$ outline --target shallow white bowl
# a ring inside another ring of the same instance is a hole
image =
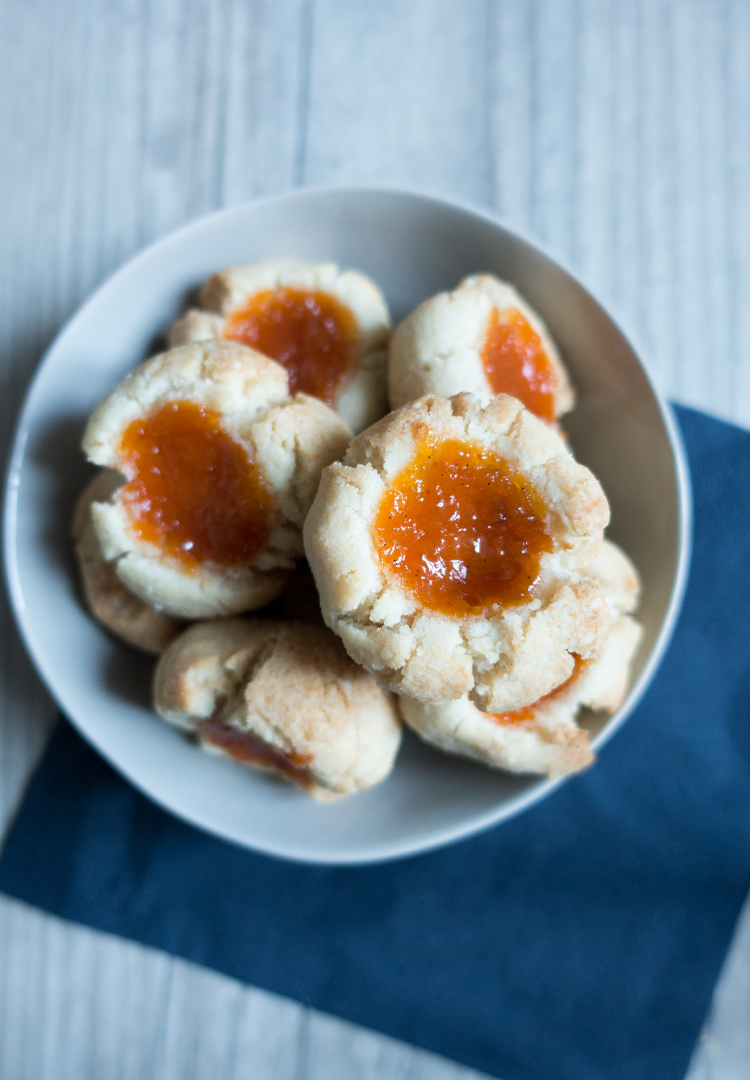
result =
[[[154,716],[149,707],[152,661],[114,642],[93,623],[79,600],[69,534],[73,506],[89,472],[79,447],[85,421],[95,405],[130,369],[153,352],[191,293],[210,273],[224,266],[282,255],[335,262],[369,273],[386,293],[396,323],[427,296],[452,287],[469,272],[490,271],[513,283],[543,316],[565,357],[578,393],[578,407],[565,422],[576,454],[602,480],[613,510],[609,534],[635,560],[644,584],[639,617],[646,628],[627,702],[611,720],[591,722],[598,749],[630,713],[653,674],[670,636],[684,587],[689,547],[689,490],[683,452],[669,412],[659,400],[634,350],[608,315],[574,278],[533,245],[506,230],[487,214],[424,195],[380,189],[331,189],[303,191],[261,201],[199,220],[142,252],[101,287],[64,329],[47,354],[32,385],[20,421],[9,473],[5,523],[6,568],[13,603],[25,642],[51,692],[84,736],[143,792],[179,816],[222,837],[271,854],[312,862],[355,863],[396,857],[444,844],[501,821],[549,794],[557,783],[510,776],[440,754],[408,736],[391,777],[381,786],[334,805],[319,805],[292,789],[199,750]]]

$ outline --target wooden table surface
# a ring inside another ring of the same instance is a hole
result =
[[[640,344],[660,386],[670,396],[750,427],[750,4],[743,0],[264,0],[5,0],[0,6],[0,419],[4,455],[25,387],[47,344],[87,295],[132,253],[198,214],[302,185],[369,182],[422,188],[489,207],[557,252],[616,313]],[[146,948],[64,922],[0,897],[0,1079],[91,1080],[158,1078],[297,1080],[356,1078],[455,1080],[476,1073]],[[6,828],[49,729],[54,710],[23,652],[4,606],[0,650],[0,831]],[[750,1076],[750,910],[746,910],[714,999],[713,1011],[689,1074],[692,1080],[738,1080]]]

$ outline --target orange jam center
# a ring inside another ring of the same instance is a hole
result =
[[[537,333],[517,309],[511,308],[499,313],[497,309],[493,309],[481,354],[484,369],[493,394],[507,394],[515,397],[536,416],[548,422],[555,420],[555,391],[557,387],[557,375]]]
[[[222,428],[220,413],[189,401],[176,401],[163,406],[146,417],[132,422],[125,431],[118,447],[129,482],[122,488],[122,498],[131,519],[134,532],[142,540],[154,544],[189,570],[206,561],[223,566],[247,566],[260,551],[270,535],[272,500],[261,479],[258,467],[251,461],[245,449]]]
[[[253,733],[237,730],[218,719],[212,718],[201,722],[197,726],[203,737],[218,747],[235,760],[245,764],[255,765],[275,770],[301,786],[306,787],[310,786],[312,779],[308,766],[312,760],[312,755],[288,754],[269,744]]]
[[[329,405],[333,404],[354,363],[357,322],[351,311],[331,295],[324,292],[283,287],[258,293],[228,318],[224,336],[261,352],[282,364],[288,372],[290,392],[302,391],[320,399]]]
[[[576,654],[572,654],[574,659],[574,669],[568,679],[532,704],[509,712],[496,714],[484,714],[488,718],[501,725],[510,725],[534,719],[538,709],[552,702],[570,688],[574,682],[578,680],[584,671],[590,664],[592,660],[585,660]]]
[[[488,450],[456,440],[423,443],[413,461],[399,474],[382,499],[375,518],[374,537],[381,562],[423,606],[439,614],[458,617],[516,605],[528,600],[539,573],[540,556],[553,549],[541,501],[523,476],[513,471],[505,460]]]

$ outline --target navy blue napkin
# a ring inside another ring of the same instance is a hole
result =
[[[750,878],[750,540],[750,434],[690,411],[679,409],[695,487],[695,551],[685,607],[668,656],[645,700],[591,771],[567,783],[542,804],[485,834],[435,853],[365,868],[312,868],[253,854],[192,829],[149,802],[115,773],[64,723],[60,724],[27,795],[0,862],[0,889],[63,917],[143,942],[510,1080],[683,1080]]]

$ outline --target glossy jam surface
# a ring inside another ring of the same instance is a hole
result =
[[[512,471],[506,461],[491,452],[455,439],[441,442],[424,442],[412,463],[399,474],[382,499],[374,523],[374,538],[381,563],[423,607],[439,614],[460,617],[491,612],[523,603],[530,597],[539,572],[540,555],[553,549],[542,505],[524,477]]]
[[[532,412],[541,419],[551,423],[555,418],[555,393],[558,382],[555,370],[545,351],[540,337],[525,318],[517,309],[511,308],[498,313],[497,308],[493,310],[481,354],[482,362],[493,394],[508,394],[517,398]]]
[[[205,561],[227,567],[248,565],[265,545],[270,533],[272,500],[262,481],[258,467],[249,459],[247,451],[222,428],[220,414],[193,402],[179,401],[166,404],[146,417],[132,422],[123,434],[119,448],[123,469],[129,481],[122,490],[123,501],[131,518],[133,530],[140,539],[156,545],[190,571]]]
[[[259,293],[250,299],[246,306],[233,313],[227,320],[224,336],[261,352],[282,364],[289,373],[290,393],[301,391],[316,397],[330,405],[335,402],[338,392],[350,373],[354,363],[357,323],[351,311],[332,296],[324,292],[287,288],[280,288]]]
[[[288,754],[270,745],[251,732],[241,731],[228,725],[217,719],[212,718],[198,723],[198,729],[203,738],[220,748],[238,762],[275,770],[300,786],[309,787],[312,782],[312,778],[308,766],[312,760],[312,755]]]
[[[530,705],[510,712],[495,714],[483,714],[499,725],[511,725],[534,719],[538,709],[552,702],[570,688],[579,678],[592,661],[585,660],[576,654],[572,654],[574,659],[574,669],[568,679],[538,700]]]

